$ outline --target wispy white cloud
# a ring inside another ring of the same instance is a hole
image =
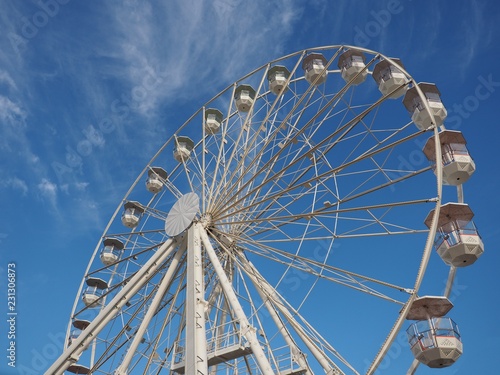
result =
[[[251,69],[266,62],[271,56],[276,57],[283,49],[285,37],[290,33],[301,12],[294,2],[287,0],[271,3],[264,1],[245,2],[239,1],[218,0],[213,2],[188,1],[155,5],[154,9],[150,4],[139,3],[130,1],[120,8],[113,8],[115,35],[119,35],[114,42],[115,49],[106,51],[109,57],[121,56],[120,67],[114,70],[116,76],[128,78],[131,89],[136,88],[138,95],[141,88],[145,88],[147,100],[141,101],[138,110],[143,114],[151,113],[163,101],[186,99],[193,95],[212,91],[214,86],[221,88]]]
[[[71,191],[81,192],[85,192],[90,184],[89,182],[77,182],[79,181],[72,183],[71,184],[67,183],[59,185],[59,189],[66,194],[70,194]]]
[[[488,27],[494,27],[484,22],[484,15],[487,10],[485,2],[473,0],[455,5],[454,18],[450,17],[450,4],[441,2],[429,2],[426,6],[425,16],[419,14],[419,18],[415,20],[415,14],[411,13],[412,25],[408,25],[414,32],[410,33],[409,46],[410,50],[418,49],[419,53],[414,55],[418,61],[428,61],[437,55],[454,62],[450,67],[456,70],[452,75],[463,81],[466,77],[472,62],[489,46],[492,34]]]
[[[20,192],[22,196],[26,196],[29,190],[27,183],[23,180],[17,177],[11,177],[4,180],[0,183],[0,186],[7,188],[11,188]]]
[[[130,0],[121,2],[87,5],[92,17],[92,27],[86,30],[75,24],[71,33],[60,32],[61,28],[69,25],[77,14],[61,10],[60,15],[51,19],[51,26],[40,30],[35,40],[30,40],[24,55],[21,51],[22,69],[15,68],[18,57],[7,44],[0,58],[10,61],[0,73],[0,81],[11,94],[0,97],[0,118],[9,123],[8,134],[0,143],[3,148],[16,144],[24,163],[30,166],[27,186],[32,186],[42,200],[51,204],[54,210],[79,196],[86,202],[94,201],[96,193],[102,195],[102,187],[110,187],[105,200],[118,201],[126,188],[123,181],[110,176],[128,161],[136,162],[137,144],[141,145],[141,158],[152,155],[158,145],[158,131],[165,132],[165,124],[157,123],[166,106],[191,101],[199,106],[223,88],[251,70],[285,53],[287,39],[299,22],[305,5],[293,0],[266,1],[218,0],[211,2],[194,1],[154,3]],[[130,114],[119,121],[111,134],[105,134],[101,142],[93,143],[90,151],[84,155],[79,154],[83,166],[72,166],[64,181],[57,180],[51,165],[54,161],[67,164],[67,150],[78,151],[79,143],[88,139],[83,132],[91,123],[96,129],[101,118],[113,115],[112,104],[117,100],[129,106]],[[40,94],[49,92],[61,100],[74,96],[74,102],[41,109]],[[34,113],[53,110],[50,122],[40,123]],[[33,129],[47,129],[40,143],[32,144]],[[29,14],[11,7],[11,18],[19,20]],[[34,64],[30,56],[46,57],[44,64]],[[9,31],[17,32],[15,21],[8,24]],[[135,172],[121,168],[122,177]],[[23,127],[23,131],[14,131],[14,125]],[[100,187],[89,190],[89,183]],[[108,214],[95,211],[98,216]],[[38,156],[43,146],[43,156]],[[133,177],[125,182],[132,183]]]
[[[80,182],[75,184],[75,188],[80,191],[85,191],[89,185],[89,183],[87,182]]]
[[[29,114],[24,105],[13,100],[6,96],[0,95],[0,149],[3,154],[4,160],[10,160],[10,164],[4,166],[3,173],[15,173],[15,168],[19,168],[21,162],[24,168],[28,167],[30,172],[29,175],[36,176],[41,173],[40,164],[40,157],[32,151],[31,143],[28,139],[27,133],[28,129],[28,118]]]
[[[0,12],[0,23],[2,26],[2,32],[3,38],[1,38],[0,61],[3,68],[11,68],[17,65],[22,65],[24,61],[23,52],[24,43],[18,44],[18,41],[22,40],[20,28],[20,21],[24,16],[24,7],[26,4],[19,2],[4,2],[2,5],[2,12]]]
[[[466,10],[468,17],[462,20],[462,24],[460,28],[462,31],[463,42],[459,50],[461,55],[460,62],[460,66],[462,70],[463,75],[470,65],[473,59],[477,57],[477,50],[482,41],[481,39],[484,35],[483,30],[484,26],[483,15],[485,4],[477,1],[472,1],[467,3]]]
[[[119,181],[111,179],[111,170],[116,171],[128,160],[129,164],[137,161],[137,144],[141,145],[141,160],[153,154],[159,144],[159,131],[163,135],[169,126],[177,126],[190,115],[186,114],[173,125],[161,123],[157,119],[165,117],[165,108],[174,103],[196,102],[194,110],[223,88],[249,71],[284,53],[287,36],[292,33],[300,18],[303,8],[298,1],[286,0],[271,2],[260,0],[254,2],[219,0],[212,2],[191,1],[156,3],[130,1],[88,5],[93,15],[92,29],[87,31],[83,37],[79,31],[71,33],[58,33],[56,28],[43,30],[39,40],[44,40],[44,53],[51,57],[50,69],[38,69],[30,78],[46,85],[68,77],[68,87],[58,86],[63,93],[78,93],[76,106],[58,108],[59,125],[44,124],[63,151],[47,147],[45,159],[67,164],[68,149],[78,153],[78,144],[89,139],[84,133],[90,123],[97,129],[99,120],[113,115],[113,102],[126,106],[128,115],[118,120],[112,134],[105,134],[101,141],[92,143],[92,149],[83,156],[80,152],[81,166],[71,166],[71,172],[64,176],[65,181],[51,180],[58,182],[58,191],[69,194],[81,192],[75,186],[82,181],[99,181],[101,186],[112,186]],[[38,172],[38,179],[47,178],[51,165],[42,172]],[[62,17],[52,22],[71,22]],[[121,169],[122,174],[130,173]]]
[[[27,114],[25,110],[18,104],[14,102],[6,96],[0,96],[0,120],[2,123],[16,127],[24,126]]]
[[[34,99],[31,95],[31,88],[34,84],[32,71],[26,68],[26,57],[28,42],[19,45],[15,45],[15,37],[22,38],[22,27],[23,21],[30,14],[26,4],[8,2],[3,5],[2,12],[0,16],[0,23],[4,37],[0,39],[0,148],[3,160],[9,161],[2,166],[1,176],[5,181],[9,181],[9,186],[18,188],[25,194],[27,187],[34,183],[31,178],[36,179],[44,169],[40,164],[40,157],[33,151],[28,133],[30,127],[29,120]],[[22,180],[9,177],[17,173],[22,168],[30,178]]]
[[[57,200],[58,188],[56,184],[44,178],[41,181],[37,186],[38,190],[40,194],[43,199],[49,202],[53,209],[57,207]]]
[[[15,82],[11,76],[8,72],[4,70],[0,70],[0,84],[5,83],[9,89],[19,90]]]
[[[26,129],[26,125],[27,111],[22,106],[22,105],[15,102],[6,96],[0,95],[0,150],[3,154],[4,158],[8,157],[10,153],[17,153],[25,148],[27,141],[25,133]]]

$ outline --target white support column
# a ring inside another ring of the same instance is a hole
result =
[[[226,323],[228,323],[228,312],[230,309],[226,301],[221,298],[217,307],[221,312],[215,330],[215,336],[217,339],[214,343],[214,351],[221,349],[224,338],[224,328]],[[217,286],[211,297],[211,301],[208,301],[209,309],[215,307],[215,302],[219,297],[223,296],[223,291],[221,287]],[[210,375],[217,375],[218,365],[213,365],[209,371]],[[232,267],[229,263],[225,265],[226,271],[226,275],[228,272],[232,272]],[[221,308],[222,304],[226,308]],[[229,274],[229,278],[231,279],[231,274]]]
[[[240,323],[240,326],[243,334],[249,343],[262,375],[275,375],[268,360],[263,350],[258,341],[255,328],[251,325],[247,318],[235,292],[214,250],[206,232],[204,228],[200,228],[200,235],[207,254],[220,282],[227,300]]]
[[[181,259],[185,251],[185,247],[180,247],[177,252],[170,265],[159,286],[155,296],[149,307],[147,312],[143,319],[139,328],[120,366],[115,371],[115,375],[127,375],[130,364],[144,335],[151,320],[154,316],[165,294],[169,288],[176,273]]]
[[[202,375],[208,375],[208,370],[207,354],[206,345],[205,309],[203,270],[203,262],[201,249],[199,223],[194,223],[188,230],[187,269],[186,306],[186,347],[185,370],[185,374]]]
[[[141,268],[130,280],[101,311],[88,327],[81,333],[52,365],[45,373],[45,375],[62,375],[67,369],[71,365],[77,362],[83,352],[105,326],[108,322],[112,320],[119,311],[129,300],[133,296],[141,289],[163,264],[178,244],[175,239],[170,238],[163,244],[160,247],[156,252]]]

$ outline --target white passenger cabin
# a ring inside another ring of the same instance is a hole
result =
[[[348,49],[339,56],[338,61],[338,66],[341,71],[342,78],[348,83],[349,82],[354,85],[358,85],[365,81],[367,75],[367,71],[365,63],[365,55],[360,51],[353,49]]]
[[[431,318],[413,323],[407,330],[407,334],[412,353],[419,362],[432,368],[442,368],[450,366],[456,362],[463,352],[463,346],[458,328],[455,322],[451,319],[447,317],[431,317]]]
[[[146,181],[146,187],[149,192],[156,194],[162,190],[164,185],[164,181],[167,179],[168,175],[164,169],[160,167],[151,167],[148,171],[148,177]]]
[[[103,303],[102,297],[106,291],[108,287],[107,282],[99,278],[90,277],[86,281],[87,287],[83,293],[82,298],[84,304],[88,307],[97,307],[102,305]]]
[[[87,327],[91,322],[87,320],[74,319],[72,323],[73,327],[73,328],[70,334],[69,341],[68,345],[70,345],[79,337],[83,330],[85,330]]]
[[[189,137],[183,136],[178,136],[175,140],[175,144],[173,153],[174,157],[178,162],[182,163],[187,161],[190,157],[192,151],[194,147],[194,143]]]
[[[439,139],[441,146],[441,159],[443,166],[443,183],[450,185],[460,185],[466,182],[475,171],[475,164],[466,147],[466,141],[461,132],[450,130],[445,130],[439,133]],[[428,140],[423,149],[423,151],[427,158],[435,167],[436,161],[436,152],[435,139],[434,136]]]
[[[481,238],[472,220],[474,214],[467,204],[461,203],[448,203],[441,206],[438,222],[438,229],[435,240],[434,245],[438,253],[445,263],[457,267],[464,267],[472,264],[484,253],[484,246]],[[434,210],[431,210],[424,223],[430,228],[434,214]]]
[[[144,213],[144,209],[140,203],[133,201],[129,201],[124,204],[124,211],[122,215],[122,223],[127,227],[131,228],[135,228],[138,224],[143,213]]]
[[[447,112],[440,98],[440,92],[435,84],[429,83],[419,83],[418,85],[424,96],[424,98],[421,97],[416,87],[413,87],[408,90],[403,100],[404,105],[410,114],[413,121],[419,130],[424,130],[430,128],[433,124],[431,112],[434,118],[434,124],[438,127],[442,125],[447,116]],[[424,100],[429,108],[429,112],[425,107]]]
[[[463,351],[463,348],[458,328],[453,321],[445,316],[454,306],[449,299],[443,296],[424,296],[414,299],[406,319],[415,321],[407,330],[407,334],[412,353],[418,361],[432,368],[438,368],[450,366],[459,358]]]
[[[218,133],[222,124],[223,116],[222,112],[217,109],[211,108],[209,108],[205,110],[205,121],[204,128],[206,133],[212,135]]]
[[[287,90],[287,81],[290,75],[289,70],[283,66],[277,65],[269,69],[267,76],[269,84],[270,91],[277,95]]]
[[[114,263],[119,259],[124,246],[123,242],[115,238],[106,238],[103,242],[103,248],[100,254],[101,261],[104,265],[108,266]]]
[[[326,81],[328,72],[325,68],[327,61],[323,55],[319,53],[311,53],[303,59],[302,67],[305,73],[305,78],[310,84],[319,85]]]
[[[396,58],[391,58],[392,63],[387,60],[382,60],[376,64],[373,70],[372,76],[378,86],[380,92],[384,95],[389,95],[388,97],[392,99],[398,98],[405,94],[409,80],[408,78],[398,67],[405,68],[400,60]]]
[[[252,106],[255,101],[256,91],[249,85],[241,85],[236,88],[234,96],[236,106],[239,112],[248,112]]]

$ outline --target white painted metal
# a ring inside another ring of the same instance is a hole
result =
[[[49,368],[44,375],[60,375],[64,373],[69,366],[77,362],[83,352],[94,339],[94,338],[106,325],[137,291],[150,279],[172,252],[178,244],[176,239],[169,239],[159,247],[157,251],[144,265],[130,281],[106,306],[92,322],[82,333],[62,354]]]
[[[204,265],[203,263],[200,238],[200,225],[195,223],[189,228],[187,234],[188,238],[187,261],[186,309],[186,344],[185,373],[190,374],[208,375],[207,349],[206,347],[205,304],[203,272]]]
[[[274,306],[271,304],[270,299],[263,291],[263,287],[255,277],[251,278],[251,279],[258,293],[265,305],[268,311],[282,336],[289,347],[291,352],[293,356],[293,360],[296,361],[300,368],[305,370],[304,375],[311,375],[312,373],[307,363],[305,355],[301,352],[291,336],[287,327],[279,317]],[[240,260],[244,262],[247,260],[240,257]]]
[[[253,265],[241,256],[240,258],[249,276],[255,284],[260,293],[265,293],[264,301],[272,301],[272,306],[280,311],[298,334],[321,365],[325,373],[335,375],[345,374],[335,366],[334,368],[332,361],[323,353],[306,332],[300,323],[295,319],[293,315],[284,305],[281,298],[277,297],[277,292],[272,288],[253,266]],[[294,312],[296,316],[299,313]],[[345,364],[348,363],[342,359]],[[358,373],[353,369],[356,374]]]
[[[444,294],[443,292],[444,297],[449,298],[451,294],[456,275],[457,268],[451,265],[450,268],[446,283]],[[420,364],[420,362],[415,358],[408,370],[406,375],[414,375]],[[464,196],[463,185],[457,185],[457,203],[464,203]],[[441,126],[441,130],[444,130],[444,126]]]
[[[175,236],[186,230],[199,211],[199,198],[197,194],[192,192],[184,195],[176,201],[170,210],[165,221],[165,232],[170,236]]]
[[[417,296],[424,277],[433,247],[434,240],[437,230],[439,215],[441,206],[443,179],[442,174],[442,163],[436,163],[437,191],[437,199],[434,214],[425,246],[424,252],[415,283],[413,289],[414,293],[400,312],[399,316],[380,350],[368,370],[367,375],[373,374],[382,361],[390,347],[395,339],[403,324],[414,300]],[[441,145],[438,137],[439,128],[434,126],[434,131],[436,155],[441,155]],[[430,114],[431,118],[433,117],[432,113],[429,108],[426,100],[423,104]],[[420,97],[425,97],[419,87],[415,86]]]
[[[128,370],[134,356],[137,352],[138,347],[146,332],[147,328],[158,308],[166,292],[170,287],[174,276],[180,263],[180,261],[185,251],[185,247],[179,247],[169,266],[167,271],[163,277],[155,296],[149,307],[147,312],[139,328],[135,334],[135,336],[122,362],[115,372],[115,375],[127,375],[131,372]]]
[[[261,346],[258,341],[256,334],[256,329],[250,324],[233,288],[216,254],[204,228],[199,228],[201,239],[208,257],[217,275],[228,302],[231,306],[242,328],[243,334],[248,341],[251,348],[260,367],[260,370],[263,375],[275,375],[268,360]],[[201,224],[195,224],[195,226],[201,227]]]
[[[402,216],[400,224],[385,213],[410,211],[412,207],[440,206],[442,181],[437,177],[437,188],[422,186],[429,195],[397,199],[387,198],[370,203],[371,198],[393,189],[400,194],[399,184],[405,180],[410,184],[421,175],[432,176],[431,166],[399,166],[387,162],[422,135],[407,118],[400,122],[378,124],[377,114],[387,100],[414,83],[405,70],[398,70],[401,82],[386,92],[356,102],[352,85],[359,83],[358,92],[363,89],[362,77],[380,60],[393,64],[387,57],[362,48],[356,48],[371,57],[363,68],[358,67],[343,80],[340,72],[327,69],[348,46],[334,46],[312,50],[329,57],[311,86],[298,70],[309,50],[286,56],[250,73],[215,97],[183,124],[161,148],[145,168],[143,175],[154,165],[168,164],[168,178],[161,180],[165,188],[148,198],[143,217],[129,233],[118,233],[125,246],[122,257],[99,270],[109,278],[111,304],[123,286],[129,288],[131,276],[142,271],[148,248],[165,239],[165,208],[188,191],[201,197],[201,207],[175,234],[188,229],[188,256],[178,268],[180,273],[170,285],[159,283],[168,293],[153,292],[166,269],[160,269],[156,279],[134,290],[138,295],[128,314],[122,313],[112,322],[113,316],[101,320],[119,327],[116,340],[127,336],[126,326],[133,323],[135,337],[123,346],[147,359],[147,366],[131,370],[146,373],[176,369],[185,373],[215,374],[224,370],[231,375],[257,372],[255,365],[265,374],[291,371],[278,367],[276,336],[290,348],[297,362],[309,375],[323,371],[329,374],[360,373],[361,369],[347,361],[348,354],[330,344],[333,335],[322,336],[302,315],[302,307],[307,307],[315,284],[345,286],[352,293],[362,292],[368,298],[403,309],[368,372],[373,375],[389,349],[422,282],[432,246],[433,230],[402,223],[412,215]],[[328,257],[315,259],[315,247],[319,244],[335,256],[337,243],[396,234],[428,235],[416,280],[398,286],[381,276],[353,272],[352,268],[333,267]],[[225,331],[221,327],[236,320],[242,329],[251,350],[238,352],[232,358],[214,357],[207,347],[207,337],[224,350]],[[291,305],[277,291],[281,282],[296,271],[314,282],[298,291],[304,298]],[[257,88],[249,111],[242,115],[237,111],[233,92],[243,82]],[[277,95],[266,88],[268,70],[279,64],[293,68]],[[277,284],[266,282],[262,268],[246,264],[247,256],[255,256],[283,273]],[[222,121],[210,130],[206,129],[205,107],[226,108]],[[189,134],[194,140],[177,164],[171,158],[181,134]],[[132,354],[123,349],[119,355],[125,360],[117,373],[125,374],[133,368]],[[102,351],[94,340],[96,358],[89,367],[99,366],[114,355]],[[92,337],[97,337],[103,345],[113,348],[115,337],[102,335],[93,325]],[[185,342],[183,363],[175,362],[175,344]],[[144,202],[134,187],[142,180],[140,175],[125,196]],[[140,333],[155,332],[147,346],[138,345]],[[159,309],[145,309],[138,301],[153,298]],[[356,223],[355,230],[345,230],[342,219]],[[362,182],[353,187],[343,181],[357,178]],[[327,71],[330,77],[321,86],[316,85]],[[110,222],[103,237],[115,234]],[[347,146],[351,151],[340,157],[337,151]],[[336,311],[334,323],[340,322],[343,311]],[[374,140],[370,147],[362,148],[364,139]],[[82,320],[75,301],[74,316]],[[451,292],[452,277],[450,272],[447,294]],[[89,264],[86,275],[92,274],[94,268]],[[188,227],[199,212],[198,222]],[[260,313],[267,313],[267,319],[261,319]],[[394,288],[403,293],[395,297]],[[258,339],[256,329],[263,335]]]

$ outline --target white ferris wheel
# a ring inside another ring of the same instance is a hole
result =
[[[476,169],[461,132],[444,129],[446,112],[435,84],[415,82],[399,60],[366,49],[347,46],[327,46],[298,52],[267,63],[232,84],[200,108],[170,136],[133,183],[110,220],[90,260],[75,301],[67,332],[67,347],[45,374],[206,374],[374,374],[401,332],[407,331],[410,349],[416,359],[408,361],[408,373],[413,374],[420,363],[434,368],[452,365],[463,351],[459,328],[446,315],[452,306],[448,298],[457,268],[473,264],[483,251],[483,243],[472,221],[473,211],[463,202],[462,185]],[[431,272],[439,272],[446,285],[424,284]]]

